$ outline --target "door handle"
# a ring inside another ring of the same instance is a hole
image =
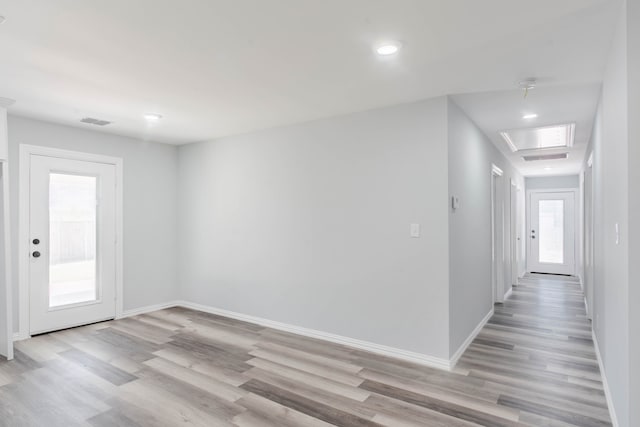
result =
[[[39,258],[41,255],[42,254],[38,251],[34,251],[32,254],[33,257],[35,258]]]

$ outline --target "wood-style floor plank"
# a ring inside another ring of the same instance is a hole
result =
[[[180,308],[173,308],[119,320],[42,335],[16,344],[16,360],[0,363],[0,426],[56,426],[131,427],[164,426],[311,427],[342,426],[444,427],[497,426],[598,427],[611,426],[603,386],[579,283],[574,278],[534,275],[523,278],[508,300],[495,306],[495,314],[467,350],[452,373],[216,315]]]

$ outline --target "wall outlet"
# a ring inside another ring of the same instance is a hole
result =
[[[415,238],[419,238],[420,236],[420,224],[411,224],[410,227],[410,237]]]

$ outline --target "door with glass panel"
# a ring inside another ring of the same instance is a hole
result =
[[[574,191],[558,192],[534,192],[530,193],[529,207],[530,209],[528,269],[530,272],[575,275],[575,213],[574,209],[575,195]]]
[[[114,165],[108,164],[37,155],[30,155],[30,217],[29,221],[30,249],[29,282],[30,314],[30,333],[35,334],[115,318],[116,274],[116,195],[115,188],[116,173]]]

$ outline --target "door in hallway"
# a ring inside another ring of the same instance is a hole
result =
[[[29,267],[30,333],[34,334],[115,318],[116,276],[116,177],[115,165],[110,164],[31,154],[30,159],[29,234],[30,256]]]
[[[529,196],[529,241],[528,272],[575,275],[575,191],[558,191],[556,192],[531,192]]]

